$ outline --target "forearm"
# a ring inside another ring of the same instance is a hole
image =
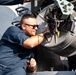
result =
[[[30,49],[35,47],[42,43],[42,42],[44,39],[44,33],[41,33],[34,36],[31,36],[31,37],[24,41],[23,46],[24,47]]]
[[[37,36],[32,36],[31,39],[32,44],[34,47],[39,45],[40,44],[41,44],[44,39],[44,33],[40,33],[40,34],[35,35]]]
[[[38,39],[38,45],[41,44],[44,39],[44,33],[39,34],[37,35]]]
[[[26,2],[30,2],[32,0],[24,0],[24,4]]]

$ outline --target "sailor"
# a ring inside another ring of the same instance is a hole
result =
[[[26,75],[26,71],[28,68],[30,72],[36,72],[36,69],[37,71],[35,56],[34,58],[36,51],[36,47],[40,44],[41,44],[44,39],[45,39],[44,36],[46,32],[49,32],[49,29],[48,24],[44,32],[42,32],[38,34],[36,34],[36,32],[38,28],[37,22],[35,17],[33,15],[29,14],[24,14],[22,17],[21,22],[20,20],[20,25],[19,27],[15,26],[10,26],[5,32],[2,37],[0,41],[0,75]]]

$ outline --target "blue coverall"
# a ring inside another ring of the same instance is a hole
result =
[[[29,49],[29,50],[23,47],[22,46],[22,45],[25,40],[29,38],[29,36],[28,36],[19,28],[15,26],[10,26],[5,32],[0,41],[0,75],[26,75],[27,62],[32,56],[33,58],[36,50],[34,49],[36,48]]]

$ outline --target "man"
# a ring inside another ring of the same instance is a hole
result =
[[[26,75],[26,70],[28,66],[28,69],[32,72],[36,72],[37,68],[36,67],[36,62],[34,58],[35,53],[36,49],[36,45],[37,46],[44,40],[44,36],[46,32],[49,32],[49,27],[47,26],[44,32],[40,33],[41,34],[36,34],[36,32],[38,28],[37,22],[35,17],[34,16],[29,14],[25,14],[25,16],[24,14],[21,20],[20,25],[20,27],[19,28],[15,26],[12,26],[8,28],[2,37],[0,43],[0,75]]]
[[[32,0],[0,0],[0,5],[10,5],[23,4],[25,2],[30,2]]]

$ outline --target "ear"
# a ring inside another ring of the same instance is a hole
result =
[[[23,23],[21,26],[23,30],[25,29],[25,25]]]

